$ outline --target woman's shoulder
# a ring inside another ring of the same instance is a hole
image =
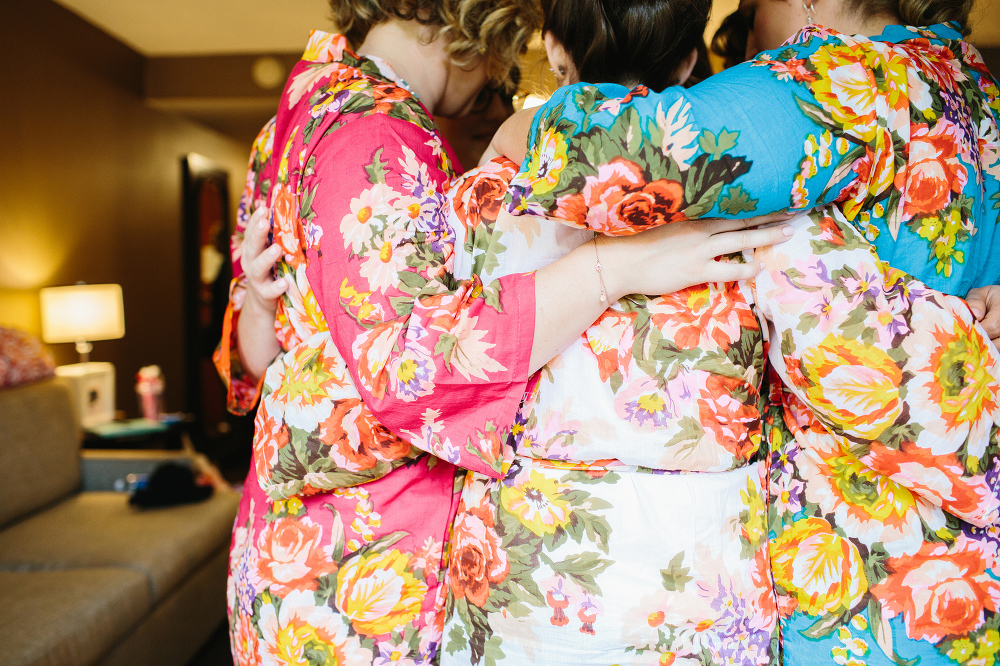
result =
[[[279,124],[301,125],[305,134],[311,137],[317,128],[334,123],[340,126],[364,118],[377,117],[365,125],[375,124],[385,121],[390,125],[403,121],[430,133],[436,129],[433,120],[404,81],[399,78],[385,62],[356,54],[350,49],[342,35],[314,31],[301,60],[294,66],[282,96],[278,115]]]

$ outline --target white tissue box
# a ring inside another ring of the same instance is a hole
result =
[[[59,366],[55,370],[56,375],[64,380],[69,386],[73,395],[74,404],[80,419],[81,426],[85,428],[112,421],[115,414],[115,372],[113,364],[108,362],[90,362]]]

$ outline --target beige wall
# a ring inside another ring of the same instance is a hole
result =
[[[145,107],[141,98],[141,57],[49,0],[19,0],[6,10],[0,29],[0,147],[0,323],[40,333],[38,290],[45,286],[72,284],[77,281],[122,284],[127,334],[122,340],[95,342],[91,360],[114,362],[118,373],[118,407],[135,415],[134,374],[140,366],[157,362],[167,378],[167,409],[178,410],[183,406],[183,332],[181,286],[181,157],[188,152],[201,153],[229,169],[231,191],[235,199],[244,179],[248,147],[187,120]],[[51,346],[59,364],[76,361],[71,343]]]

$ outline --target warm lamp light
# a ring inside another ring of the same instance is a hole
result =
[[[72,286],[45,288],[40,291],[43,340],[47,343],[75,342],[82,363],[88,361],[92,346],[89,341],[122,338],[125,334],[122,291],[119,284],[102,284],[96,285],[81,284]]]

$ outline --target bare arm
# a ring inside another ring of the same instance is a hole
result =
[[[754,278],[760,271],[761,264],[752,262],[744,264],[715,260],[719,256],[780,243],[791,235],[791,228],[785,225],[754,229],[748,227],[789,219],[790,215],[784,213],[744,220],[711,220],[678,222],[626,237],[598,236],[594,242],[585,243],[561,259],[537,271],[535,282],[535,329],[529,368],[533,373],[562,351],[585,330],[613,303],[627,294],[666,294],[694,285],[709,282],[728,282]],[[601,275],[608,300],[601,301]],[[600,277],[596,268],[599,253],[602,268]]]
[[[479,164],[482,164],[499,155],[503,155],[519,165],[522,163],[527,152],[527,141],[534,115],[540,108],[532,108],[516,112],[505,121],[497,131]]]
[[[280,350],[274,326],[278,300],[288,287],[285,279],[272,279],[272,269],[279,256],[280,248],[275,244],[265,249],[270,222],[267,209],[261,206],[251,217],[243,245],[241,264],[247,279],[246,297],[237,324],[238,352],[245,368],[252,376],[260,378]]]
[[[539,270],[535,278],[535,326],[529,369],[533,373],[562,351],[601,315],[610,304],[629,293],[664,294],[705,282],[726,282],[753,278],[759,271],[759,264],[740,264],[714,260],[718,256],[779,243],[786,239],[787,226],[753,229],[749,227],[788,219],[787,213],[759,218],[676,223],[628,237],[601,237],[576,249],[563,258]],[[238,323],[238,349],[245,368],[256,377],[261,376],[280,350],[274,330],[274,321],[278,299],[287,289],[286,281],[271,279],[271,270],[278,257],[278,246],[265,248],[269,220],[265,209],[260,209],[252,216],[244,244],[241,261],[248,280],[246,299]],[[602,276],[607,300],[600,301]],[[596,269],[599,252],[602,266],[601,276]]]

